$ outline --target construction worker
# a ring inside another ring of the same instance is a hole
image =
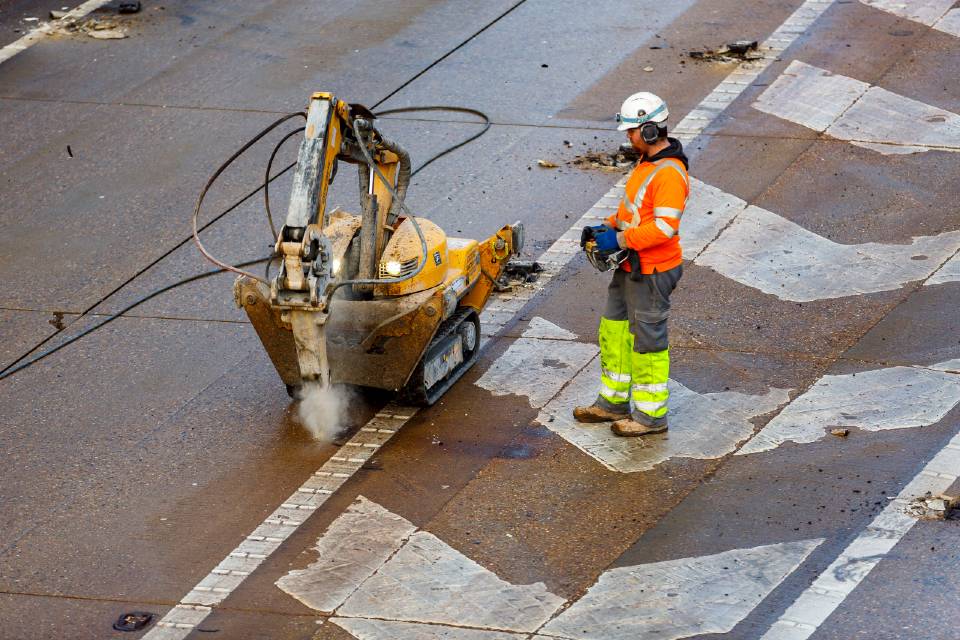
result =
[[[602,225],[584,228],[580,246],[589,248],[610,263],[618,265],[608,289],[608,300],[600,321],[601,385],[598,397],[592,405],[576,407],[573,412],[576,421],[590,423],[612,421],[612,431],[619,436],[639,436],[663,432],[667,429],[669,358],[667,326],[671,294],[682,274],[682,256],[678,231],[689,191],[688,162],[679,140],[667,137],[668,108],[665,102],[654,94],[643,92],[628,96],[617,115],[618,130],[625,131],[629,142],[641,156],[626,183],[624,196],[617,212]],[[597,264],[595,255],[590,261]]]

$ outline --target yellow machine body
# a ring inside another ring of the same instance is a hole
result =
[[[392,193],[404,194],[409,174],[409,158],[399,145],[382,139],[369,124],[370,136],[357,141],[356,105],[346,105],[328,94],[313,94],[288,219],[276,242],[282,268],[270,284],[242,276],[235,283],[235,300],[246,312],[283,382],[291,392],[307,380],[351,384],[404,392],[407,401],[430,405],[477,359],[480,343],[479,316],[509,260],[522,246],[522,225],[508,225],[483,241],[447,237],[441,228],[429,220],[399,216]],[[359,164],[362,213],[325,212],[326,189],[332,178],[336,159]],[[325,133],[309,129],[318,126],[316,113],[326,117]],[[360,156],[373,158],[377,169],[360,163]],[[366,144],[369,154],[359,154],[356,144]],[[388,190],[380,176],[393,183]]]

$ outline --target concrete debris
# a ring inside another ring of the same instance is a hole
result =
[[[51,10],[49,13],[51,20],[58,20],[65,17],[69,11],[59,10]]]
[[[850,430],[845,428],[835,428],[830,430],[830,434],[841,438],[845,438],[849,436]]]
[[[105,18],[87,18],[81,19],[61,18],[51,29],[49,33],[65,35],[75,35],[82,34],[95,39],[123,39],[129,36],[116,20]]]
[[[655,69],[651,66],[647,66],[643,68],[643,71],[648,72],[653,72],[654,70]]]
[[[541,159],[538,159],[537,162],[538,166],[545,168],[557,168],[559,165],[553,162]]]
[[[739,40],[721,46],[716,49],[709,49],[689,51],[688,53],[689,57],[699,60],[721,62],[735,62],[747,60],[754,60],[761,59],[762,55],[757,51],[758,47],[758,42],[754,40]]]
[[[594,169],[614,173],[624,173],[632,167],[639,157],[636,151],[629,145],[624,144],[620,147],[616,153],[600,152],[590,152],[576,157],[566,163],[583,169]]]
[[[925,495],[914,498],[907,507],[907,513],[921,520],[946,520],[958,517],[958,507],[960,507],[960,495],[953,495],[943,494],[933,495],[928,491]]]

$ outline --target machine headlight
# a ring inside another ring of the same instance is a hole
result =
[[[402,267],[401,263],[398,261],[388,261],[385,265],[385,269],[386,273],[390,275],[395,277],[400,275]]]
[[[331,266],[332,274],[336,276],[339,272],[341,265],[341,260],[338,258],[333,258]]]

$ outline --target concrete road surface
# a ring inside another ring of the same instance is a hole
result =
[[[480,361],[433,407],[417,410],[376,391],[352,390],[345,435],[333,445],[311,439],[222,274],[171,290],[0,382],[0,639],[179,638],[547,640],[722,637],[744,639],[957,638],[959,521],[919,518],[914,498],[956,492],[960,465],[960,183],[960,12],[951,1],[828,0],[623,2],[553,0],[358,2],[146,0],[140,13],[118,16],[115,2],[66,3],[79,20],[106,20],[127,37],[104,40],[42,26],[52,5],[0,1],[0,367],[18,365],[66,341],[153,290],[209,268],[189,241],[189,213],[210,172],[251,136],[322,89],[378,109],[437,104],[479,108],[494,122],[487,134],[416,175],[406,203],[456,236],[482,238],[518,218],[527,226],[526,256],[546,267],[540,281],[497,296],[482,317],[486,344]],[[680,230],[686,261],[673,306],[670,432],[640,440],[615,438],[605,426],[576,426],[569,411],[594,397],[599,369],[595,332],[608,281],[578,254],[579,228],[609,215],[621,197],[624,173],[571,164],[577,157],[621,144],[612,118],[626,94],[654,90],[670,103],[670,126],[690,154],[692,195]],[[230,262],[267,256],[273,243],[259,193],[204,230],[205,243]],[[428,112],[384,117],[380,127],[421,161],[480,130],[475,118]],[[234,167],[212,193],[202,223],[257,187],[277,132]],[[696,61],[687,52],[742,39],[760,41],[752,60]],[[333,185],[330,203],[356,207],[355,183],[348,174]],[[131,611],[152,614],[139,632],[115,631],[113,623]],[[275,210],[284,211],[289,175],[272,183]],[[277,162],[292,162],[296,146],[288,142]]]

